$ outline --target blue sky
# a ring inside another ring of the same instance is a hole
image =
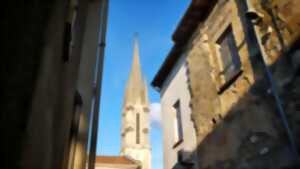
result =
[[[110,0],[107,39],[107,45],[105,53],[104,71],[102,89],[101,104],[100,121],[98,133],[98,138],[97,155],[118,155],[120,151],[120,147],[121,113],[125,86],[129,73],[132,61],[133,51],[133,37],[135,32],[139,33],[140,60],[143,74],[146,78],[148,82],[149,95],[151,103],[159,103],[159,94],[149,85],[172,46],[171,36],[184,12],[190,3],[190,0]],[[151,129],[152,159],[152,169],[162,169],[163,165],[162,132],[159,126],[154,124]]]

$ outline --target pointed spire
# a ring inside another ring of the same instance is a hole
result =
[[[139,47],[137,35],[136,33],[134,39],[133,56],[133,60],[131,68],[130,74],[126,87],[125,95],[124,100],[124,105],[140,104],[144,104],[147,105],[149,100],[148,101],[147,85],[145,81],[143,80],[141,71],[141,67],[139,59]]]
[[[135,33],[134,38],[134,48],[133,61],[131,71],[130,78],[136,79],[135,80],[135,82],[140,82],[142,81],[141,68],[139,58],[139,48],[138,39],[138,35],[139,34]]]
[[[145,87],[145,83],[142,78],[140,62],[139,61],[139,48],[137,36],[136,34],[134,38],[134,43],[133,60],[130,74],[129,79],[127,83],[125,94],[124,106],[125,105],[129,104],[133,104],[140,103],[145,104],[145,101],[149,98],[143,98],[149,96],[145,96],[145,90],[147,90]]]
[[[136,65],[140,66],[139,59],[139,49],[138,38],[138,34],[136,33],[134,37],[134,54],[133,58],[134,56],[133,61],[133,65]]]

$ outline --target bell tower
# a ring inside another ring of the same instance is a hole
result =
[[[141,69],[139,61],[139,55],[138,42],[136,37],[134,40],[134,46],[133,61],[129,78],[126,87],[123,106],[122,115],[122,129],[121,133],[122,139],[121,154],[122,155],[128,156],[140,162],[142,167],[141,169],[151,169],[151,150],[149,134],[150,133],[149,104],[147,88],[146,81],[142,77]]]

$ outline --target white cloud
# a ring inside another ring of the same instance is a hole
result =
[[[160,103],[151,103],[150,106],[150,116],[151,124],[155,127],[160,127],[161,121],[161,107]]]

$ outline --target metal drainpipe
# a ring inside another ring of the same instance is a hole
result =
[[[286,114],[282,105],[282,102],[277,91],[276,86],[276,81],[274,81],[273,77],[270,70],[266,64],[263,56],[266,56],[266,52],[265,54],[262,43],[260,38],[258,38],[259,36],[258,31],[258,27],[251,21],[252,24],[246,25],[253,27],[256,39],[258,43],[259,49],[259,54],[262,60],[264,69],[265,69],[267,75],[267,79],[269,80],[271,91],[275,99],[275,102],[278,109],[279,116],[280,116],[284,127],[287,133],[291,148],[295,156],[295,159],[298,160],[299,158],[299,154],[295,141],[295,139],[290,128],[286,115]],[[249,9],[249,7],[252,7],[251,4],[250,0],[246,0],[246,2],[245,6]],[[279,40],[283,48],[284,47],[285,47],[283,42],[284,42],[282,37],[279,37]],[[271,16],[274,17],[274,16],[275,15]],[[243,0],[242,3],[244,2]]]
[[[268,0],[264,0],[265,2],[262,6],[271,17],[272,23],[274,27],[274,29],[277,35],[277,37],[279,41],[282,48],[283,54],[285,54],[287,50],[284,40],[284,39],[281,33],[278,23],[277,23],[275,14],[273,12],[272,7],[270,7],[270,1]]]
[[[88,169],[94,169],[95,165],[96,152],[98,127],[99,118],[100,104],[101,93],[102,75],[103,69],[104,51],[105,47],[106,31],[107,27],[108,11],[108,6],[109,0],[98,0],[102,2],[100,2],[100,23],[99,36],[98,49],[97,64],[96,69],[97,67],[96,74],[96,94],[94,102],[94,109],[92,110],[94,115],[92,125],[91,148],[90,155],[93,156],[89,158],[89,162]]]

